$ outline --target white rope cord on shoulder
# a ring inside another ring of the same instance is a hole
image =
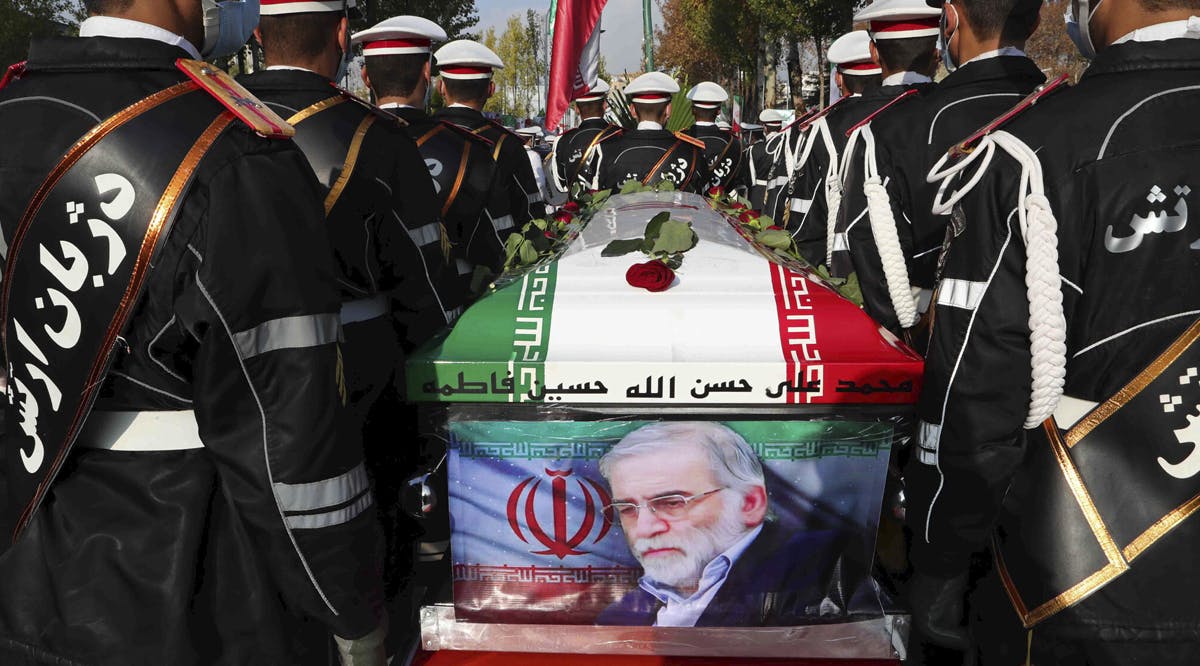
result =
[[[1026,429],[1035,428],[1053,413],[1063,393],[1066,371],[1066,326],[1058,261],[1057,222],[1045,193],[1041,164],[1035,152],[1020,139],[1004,131],[996,131],[986,136],[967,158],[947,168],[943,168],[947,158],[942,158],[928,174],[927,182],[941,181],[933,212],[940,215],[948,214],[957,202],[979,182],[993,158],[996,146],[1003,149],[1021,166],[1018,217],[1026,250],[1025,280],[1030,313],[1031,387],[1030,407],[1024,423]],[[975,161],[982,162],[967,183],[947,198],[944,193],[950,180]]]
[[[904,328],[910,328],[916,323],[918,314],[904,255],[899,241],[896,223],[890,204],[890,199],[878,171],[875,141],[870,123],[861,129],[865,149],[863,170],[864,178],[864,191],[871,228],[879,255],[890,299],[899,323]]]
[[[830,135],[827,123],[822,118],[821,123],[822,138],[825,142],[830,158],[829,164],[825,179],[827,239],[827,265],[832,275],[833,254],[836,232],[836,221],[842,198],[841,179],[841,170],[842,166],[839,162],[839,157]],[[857,130],[849,139],[844,154],[850,154],[857,136]]]

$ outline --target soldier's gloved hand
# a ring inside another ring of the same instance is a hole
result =
[[[356,639],[345,639],[335,635],[334,637],[341,666],[386,666],[387,662],[385,643],[387,632],[387,623],[386,618],[376,629],[364,636]]]
[[[914,638],[944,648],[965,652],[971,650],[971,641],[967,630],[963,623],[964,604],[968,574],[964,572],[948,577],[916,572],[909,582],[909,600],[912,607]]]

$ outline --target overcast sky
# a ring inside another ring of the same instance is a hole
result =
[[[601,52],[605,57],[609,71],[615,74],[627,70],[634,71],[639,69],[642,50],[642,0],[608,0],[602,18],[602,26],[605,31],[601,38]],[[489,27],[495,27],[498,34],[502,32],[509,16],[517,12],[523,17],[528,8],[544,14],[549,10],[550,1],[534,2],[527,0],[477,0],[477,8],[480,18],[477,30],[481,33]],[[661,29],[661,14],[655,1],[651,0],[651,4],[655,29]]]

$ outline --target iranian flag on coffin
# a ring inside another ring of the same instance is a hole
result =
[[[603,509],[611,500],[608,482],[599,473],[598,461],[619,439],[651,422],[640,420],[571,421],[512,421],[476,420],[469,415],[449,422],[449,507],[453,526],[451,548],[455,616],[460,620],[505,623],[592,624],[599,614],[636,588],[643,572],[631,553],[620,523]],[[874,542],[893,432],[891,422],[838,420],[790,421],[722,421],[745,440],[764,467],[771,528],[794,536],[789,543],[824,543],[825,552],[794,552],[787,559],[801,568],[812,567],[812,594],[797,598],[795,612],[788,615],[787,624],[842,621],[880,615],[880,602],[869,574]],[[786,603],[783,589],[774,600],[750,596],[745,608],[763,608]],[[752,613],[740,617],[739,626],[757,626],[766,621]]]
[[[761,404],[913,404],[919,392],[922,364],[916,355],[809,270],[779,264],[743,236],[734,221],[714,209],[699,195],[673,192],[614,195],[594,214],[562,255],[494,291],[469,308],[447,336],[417,353],[408,365],[409,397],[419,401],[643,404]],[[650,217],[667,210],[673,219],[690,221],[700,240],[684,257],[673,284],[664,292],[650,292],[626,283],[626,269],[647,258],[639,253],[603,258],[600,251],[613,240],[641,237]]]

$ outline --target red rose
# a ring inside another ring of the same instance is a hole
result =
[[[579,204],[574,201],[569,201],[562,206],[561,209],[562,210],[569,212],[573,214],[579,212],[580,208]]]
[[[708,196],[713,197],[719,197],[724,194],[724,190],[720,186],[715,186],[710,188],[707,192]]]
[[[749,224],[755,220],[761,214],[756,211],[749,210],[745,210],[738,215],[738,219],[741,223],[745,224]]]
[[[766,230],[785,230],[781,227],[776,225],[771,225],[766,228]]]
[[[666,290],[673,282],[675,275],[673,270],[660,261],[652,260],[646,262],[632,265],[626,272],[626,280],[631,286],[643,288],[652,292],[658,292]]]
[[[740,202],[736,201],[730,204],[731,209],[740,210],[747,210],[748,206]]]
[[[554,213],[553,219],[557,222],[565,224],[570,222],[573,218],[572,214],[564,210]]]
[[[544,231],[544,236],[548,239],[555,239],[556,237],[554,233],[548,230]]]

